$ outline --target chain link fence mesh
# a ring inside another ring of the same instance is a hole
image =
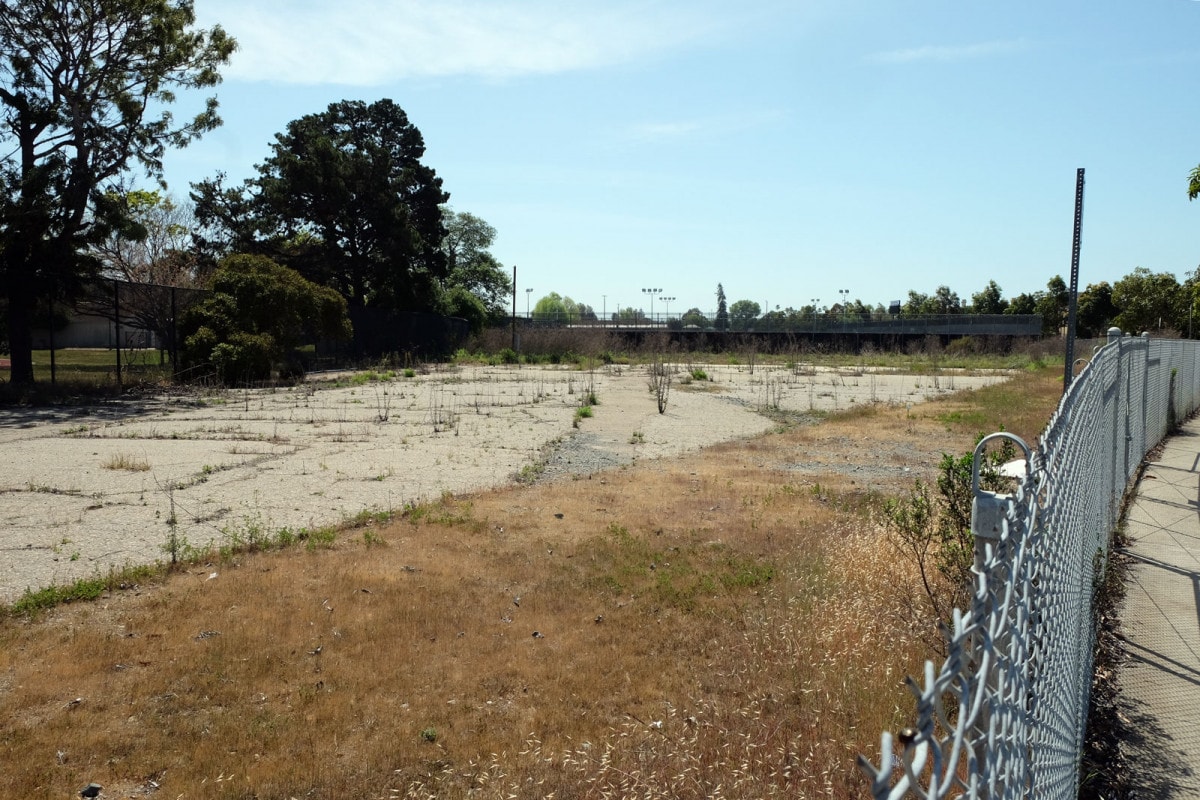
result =
[[[1094,602],[1106,568],[1111,537],[1119,521],[1122,502],[1144,456],[1200,405],[1200,342],[1123,338],[1111,340],[1074,379],[1033,452],[1027,474],[1006,501],[1005,519],[997,542],[976,542],[982,564],[968,609],[955,610],[944,664],[926,663],[922,681],[908,680],[917,701],[915,724],[897,734],[883,733],[878,763],[859,757],[875,798],[1077,798],[1096,637]]]

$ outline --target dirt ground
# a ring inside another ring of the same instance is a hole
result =
[[[563,367],[447,367],[407,377],[365,381],[348,376],[318,376],[299,386],[122,401],[90,407],[0,408],[0,601],[10,602],[27,590],[71,581],[113,568],[163,560],[173,518],[177,539],[195,548],[278,531],[338,524],[363,512],[392,511],[441,496],[525,481],[556,480],[643,460],[669,458],[722,442],[752,437],[778,424],[779,417],[819,419],[823,413],[875,402],[902,407],[933,397],[1005,380],[1004,374],[909,375],[853,368],[703,366],[708,377],[695,380],[685,366],[676,364],[666,412],[660,415],[643,367],[611,365],[589,371]],[[915,467],[929,469],[928,455],[904,443],[858,443],[842,429],[835,439],[813,436],[813,448],[787,467],[806,472],[837,471],[867,486],[904,476]],[[575,411],[590,393],[598,400],[591,417],[577,420]]]

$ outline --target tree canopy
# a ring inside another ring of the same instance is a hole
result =
[[[1035,313],[1041,314],[1043,318],[1043,333],[1047,335],[1055,335],[1066,325],[1069,307],[1070,292],[1063,279],[1060,275],[1056,275],[1047,282],[1047,290],[1040,295],[1035,305]]]
[[[1001,287],[997,284],[995,280],[991,280],[985,288],[979,292],[972,295],[972,313],[979,314],[1003,314],[1009,303],[1003,299]]]
[[[681,318],[681,322],[684,327],[688,327],[704,329],[709,327],[710,321],[699,308],[693,307],[684,312]]]
[[[189,207],[177,205],[172,198],[157,191],[136,190],[111,197],[112,202],[120,204],[129,223],[113,230],[89,251],[100,263],[102,277],[133,285],[118,287],[105,281],[98,291],[86,292],[73,303],[78,311],[112,320],[119,315],[123,321],[133,319],[138,327],[157,332],[161,345],[173,350],[176,314],[196,296],[196,292],[178,293],[174,289],[202,289],[208,271],[191,247],[191,234],[194,224]]]
[[[212,97],[192,119],[177,123],[168,108],[175,100],[174,90],[212,87],[220,81],[219,70],[236,46],[220,27],[197,31],[191,0],[0,0],[0,293],[7,302],[13,382],[33,383],[30,309],[36,299],[53,292],[72,293],[80,280],[100,268],[84,251],[127,222],[122,206],[109,198],[131,166],[140,166],[151,178],[162,179],[162,160],[168,147],[182,147],[221,123]]]
[[[555,292],[551,292],[537,301],[532,313],[533,322],[565,323],[569,324],[584,321],[596,321],[596,316],[593,309],[588,305],[574,301],[568,296],[562,296]]]
[[[1166,328],[1179,329],[1178,318],[1180,286],[1174,275],[1165,272],[1155,273],[1144,267],[1136,267],[1134,271],[1112,285],[1112,302],[1119,311],[1114,322],[1123,330],[1132,332],[1157,331]]]
[[[726,295],[722,284],[718,283],[716,292],[717,306],[714,323],[715,328],[719,331],[728,330],[730,322]]]
[[[496,229],[481,218],[467,212],[457,212],[448,207],[443,207],[443,221],[446,234],[442,241],[442,248],[447,260],[446,289],[463,289],[479,299],[487,312],[495,318],[503,318],[506,313],[506,303],[512,290],[511,278],[503,266],[489,251],[496,238]]]
[[[1095,284],[1089,284],[1078,297],[1076,326],[1078,335],[1085,338],[1102,337],[1113,323],[1118,312],[1112,300],[1113,292],[1112,286],[1107,282],[1103,281]]]
[[[963,310],[961,301],[958,295],[945,285],[940,285],[931,296],[911,289],[908,294],[908,299],[902,307],[902,314],[909,315],[960,314]]]
[[[728,312],[731,328],[736,331],[742,331],[749,330],[761,312],[761,306],[755,301],[744,299],[735,302],[729,306]]]
[[[195,224],[190,208],[179,204],[171,197],[158,191],[135,190],[111,197],[112,202],[123,205],[123,213],[128,221],[126,225],[114,230],[91,248],[91,253],[100,261],[102,275],[130,282],[182,287],[198,286],[202,281],[202,266],[191,246],[191,233]]]
[[[208,242],[226,251],[267,253],[298,270],[310,280],[336,289],[351,305],[403,310],[433,310],[449,273],[442,206],[449,198],[434,170],[421,162],[425,149],[422,135],[394,101],[384,99],[370,104],[348,100],[331,104],[325,112],[307,115],[289,123],[271,146],[272,154],[257,168],[259,176],[245,181],[241,189],[225,188],[222,176],[193,186],[197,217],[214,232]]]

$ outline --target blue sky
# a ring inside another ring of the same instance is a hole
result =
[[[286,123],[343,99],[394,99],[426,137],[426,161],[443,179],[453,208],[481,216],[499,230],[493,254],[518,270],[518,308],[552,290],[600,310],[649,305],[642,288],[662,288],[671,312],[714,308],[718,281],[731,301],[745,298],[773,307],[837,303],[840,289],[869,304],[884,303],[946,284],[966,301],[994,278],[1007,296],[1043,289],[1053,274],[1069,277],[1076,168],[1088,171],[1080,284],[1116,280],[1139,266],[1184,276],[1200,263],[1200,203],[1186,200],[1187,175],[1200,161],[1200,114],[1191,82],[1200,71],[1200,3],[1195,0],[1016,0],[1000,3],[858,0],[608,0],[590,3],[573,0],[195,0],[201,24],[220,24],[241,43],[217,92],[225,125],[187,149],[167,154],[166,175],[173,195],[185,197],[188,184],[223,171],[236,181],[250,176]],[[176,113],[191,111],[195,98],[183,97]]]

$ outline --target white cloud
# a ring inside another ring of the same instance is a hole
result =
[[[355,0],[211,0],[196,5],[202,26],[220,24],[239,41],[239,50],[223,74],[230,79],[308,84],[376,85],[409,77],[468,75],[499,79],[525,74],[562,72],[623,63],[720,35],[721,21],[704,10],[704,3],[682,4],[621,0],[593,4],[579,0]]]
[[[663,142],[673,142],[683,139],[708,138],[713,139],[757,129],[777,123],[783,116],[782,112],[772,109],[695,119],[643,121],[627,125],[615,131],[615,138],[622,142],[640,144],[653,144]]]
[[[881,52],[869,56],[869,60],[876,63],[905,63],[934,61],[947,62],[982,58],[1013,53],[1028,49],[1028,43],[1022,39],[946,46],[927,46]]]

